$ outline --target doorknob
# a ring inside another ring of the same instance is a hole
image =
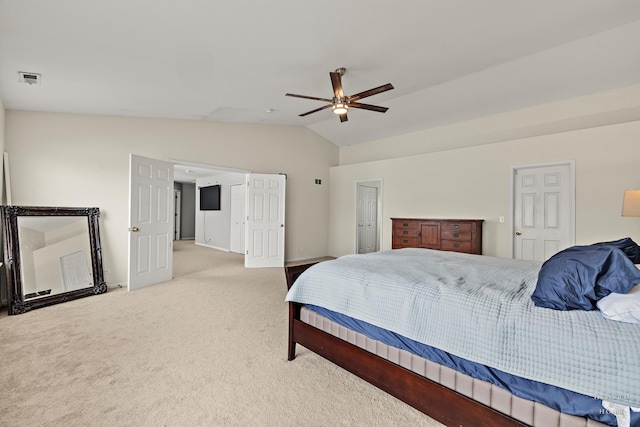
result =
[[[131,227],[130,230],[132,232],[138,232],[139,230],[139,228],[137,227]]]
[[[520,236],[522,234],[521,231],[517,231],[514,233],[518,236]]]

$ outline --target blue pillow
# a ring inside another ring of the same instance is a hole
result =
[[[613,292],[624,294],[640,282],[640,271],[623,251],[611,245],[590,245],[588,246],[576,246],[563,250],[550,258],[541,266],[536,287],[531,297],[536,306],[560,310],[595,310],[597,301]]]
[[[616,247],[624,252],[634,264],[640,264],[640,248],[631,238],[627,237],[615,241],[605,242],[601,242],[593,244],[593,246],[600,245],[607,245]]]

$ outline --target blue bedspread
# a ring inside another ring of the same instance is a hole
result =
[[[316,305],[366,322],[471,361],[495,368],[507,373],[628,406],[640,407],[640,327],[604,319],[597,311],[558,311],[535,306],[531,300],[541,263],[421,249],[403,249],[363,255],[350,255],[315,265],[300,276],[287,295],[286,300]]]

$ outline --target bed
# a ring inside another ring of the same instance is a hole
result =
[[[599,300],[628,292],[640,281],[640,272],[634,265],[634,257],[640,257],[640,249],[635,245],[633,254],[624,253],[628,240],[616,245],[592,245],[565,253],[570,261],[555,256],[544,264],[525,261],[413,248],[393,250],[363,255],[348,255],[334,260],[311,264],[306,271],[297,266],[299,276],[288,291],[289,315],[288,360],[294,360],[297,343],[324,357],[446,425],[475,426],[559,426],[640,425],[640,334],[640,325],[607,319],[596,308]],[[570,300],[579,294],[578,303],[591,304],[587,309],[545,307],[545,292],[554,294],[549,299]],[[575,281],[575,261],[586,265],[587,273]],[[554,285],[571,288],[570,295],[556,295]],[[545,275],[551,280],[551,289],[540,286]],[[571,274],[564,277],[558,266],[568,266]],[[592,277],[594,284],[575,290]]]

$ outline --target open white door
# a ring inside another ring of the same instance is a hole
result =
[[[246,241],[245,267],[251,268],[266,267],[284,267],[285,197],[286,179],[284,175],[264,174],[247,174],[247,201],[246,208],[247,212],[246,231],[245,235]]]
[[[129,291],[172,279],[172,250],[174,210],[173,193],[173,163],[143,157],[131,154],[130,159],[129,252],[128,287]]]

